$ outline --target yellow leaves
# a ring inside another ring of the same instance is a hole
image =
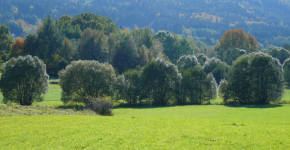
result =
[[[41,22],[38,22],[38,25],[32,25],[25,22],[24,20],[19,19],[14,22],[21,27],[25,33],[29,33],[31,31],[36,31],[39,26],[40,26]]]
[[[18,8],[12,5],[11,6],[11,11],[15,14],[19,13],[18,12]]]
[[[269,26],[270,25],[265,22],[261,20],[262,21],[257,21],[251,20],[253,21],[246,21],[244,22],[248,25],[257,24],[261,24]]]
[[[62,59],[61,58],[58,54],[54,54],[56,55],[53,55],[54,61],[55,62],[57,63],[58,62]]]
[[[14,14],[17,14],[18,12],[18,8],[16,8],[14,12]]]
[[[224,33],[224,34],[220,39],[220,47],[224,49],[232,48],[243,47],[247,48],[248,51],[253,52],[257,52],[258,50],[258,45],[257,47],[258,42],[256,41],[255,37],[250,34],[248,35],[241,29],[232,29],[234,30],[229,30]]]
[[[130,31],[127,29],[125,29],[124,32],[126,34],[130,34]]]
[[[205,12],[204,12],[200,14],[198,13],[191,13],[193,14],[189,17],[192,19],[193,18],[199,18],[205,20],[203,21],[207,21],[207,20],[212,22],[214,23],[219,22],[217,23],[221,23],[223,18],[216,16],[217,15],[208,14]]]
[[[181,18],[184,17],[184,14],[179,14],[180,19]]]
[[[257,16],[256,19],[258,19],[263,20],[261,18]]]
[[[217,17],[215,16],[214,15],[211,21],[212,22],[216,23]]]
[[[58,12],[57,11],[56,7],[55,9],[51,9],[52,13]]]
[[[231,27],[235,27],[236,25],[232,23],[231,22],[229,26]]]
[[[248,9],[245,11],[250,14],[254,14],[256,12],[252,11],[251,11]]]
[[[113,10],[119,11],[118,10],[116,7],[112,7],[112,11]]]

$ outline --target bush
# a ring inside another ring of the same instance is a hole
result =
[[[228,83],[223,81],[222,84],[221,92],[225,94],[223,96],[225,101],[232,99],[236,101],[236,103],[243,104],[268,104],[272,102],[280,101],[284,93],[284,84],[282,67],[279,62],[279,60],[263,53],[253,53],[248,55],[244,55],[238,58],[230,69]]]
[[[178,69],[183,69],[187,70],[187,69],[192,67],[193,68],[198,65],[199,67],[200,63],[198,62],[198,58],[197,60],[196,56],[192,55],[185,55],[181,57],[180,57],[177,63]]]
[[[197,54],[196,57],[197,58],[199,63],[200,63],[201,66],[204,66],[205,63],[209,58],[205,55],[201,53],[202,54]]]
[[[270,51],[269,54],[270,55],[275,58],[279,59],[280,64],[283,64],[286,59],[290,57],[290,52],[288,50],[284,49],[276,50],[278,49],[274,49]]]
[[[114,107],[113,106],[112,102],[100,98],[94,99],[90,97],[88,99],[89,102],[86,105],[86,107],[97,113],[97,114],[109,116],[113,116],[112,110],[110,110]]]
[[[75,61],[71,62],[71,64],[66,67],[66,69],[59,72],[60,81],[60,85],[62,89],[62,95],[61,102],[68,103],[69,101],[80,102],[86,104],[87,102],[87,97],[91,97],[95,98],[106,95],[108,96],[111,95],[114,82],[116,81],[116,76],[114,68],[110,64],[106,63],[100,63],[96,61],[83,61]]]
[[[36,57],[32,57],[30,55],[26,56],[22,56],[15,58],[11,58],[10,60],[3,64],[1,69],[2,73],[0,83],[0,88],[4,98],[4,103],[14,102],[15,103],[20,103],[20,105],[31,105],[35,101],[42,101],[44,95],[48,89],[48,83],[49,77],[46,72],[46,66],[40,58]]]

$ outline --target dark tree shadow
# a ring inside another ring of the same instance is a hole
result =
[[[261,108],[259,109],[267,108],[271,108],[282,107],[282,105],[280,104],[268,104],[266,105],[225,105],[226,107],[241,108]]]
[[[59,84],[59,82],[50,82],[50,84]]]
[[[137,106],[139,105],[135,106],[129,106],[131,105],[127,106],[117,106],[112,109],[150,109],[159,108],[163,108],[176,107],[174,106],[157,106],[145,105]]]

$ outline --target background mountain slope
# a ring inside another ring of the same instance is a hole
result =
[[[118,26],[122,26],[125,28],[132,28],[136,25],[140,27],[148,26],[156,31],[161,30],[168,30],[178,34],[183,34],[186,36],[209,37],[214,40],[219,39],[222,34],[227,30],[237,28],[242,28],[246,33],[250,33],[254,35],[260,43],[265,44],[270,43],[279,46],[289,42],[290,28],[290,4],[289,0],[224,0],[24,0],[5,0],[0,3],[0,23],[9,25],[12,33],[19,36],[35,32],[37,28],[41,23],[41,20],[50,14],[53,18],[58,19],[62,16],[67,14],[73,16],[83,12],[91,12],[112,18],[116,22]]]

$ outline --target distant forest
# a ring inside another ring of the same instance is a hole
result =
[[[166,30],[186,36],[190,36],[194,39],[204,38],[208,40],[208,45],[215,45],[224,32],[230,29],[242,28],[247,34],[251,33],[262,45],[273,44],[279,46],[289,43],[290,27],[290,21],[289,17],[290,9],[290,4],[288,0],[250,0],[246,1],[236,0],[225,0],[223,1],[213,0],[138,0],[73,0],[6,0],[0,2],[0,23],[8,25],[12,34],[23,37],[30,33],[35,33],[38,27],[42,24],[42,20],[51,14],[52,18],[57,19],[66,14],[72,17],[83,12],[90,12],[111,18],[120,27],[132,29],[135,25],[140,28],[147,26],[156,32],[159,30]]]

